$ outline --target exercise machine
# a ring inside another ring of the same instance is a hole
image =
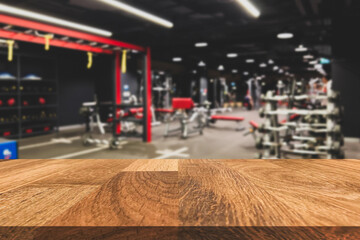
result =
[[[206,103],[202,105],[196,105],[191,98],[173,98],[172,102],[172,106],[174,113],[167,121],[166,128],[164,136],[167,137],[171,134],[180,132],[181,138],[186,139],[191,134],[198,133],[202,135],[207,122],[207,114],[209,105]],[[171,123],[176,120],[178,120],[180,124],[180,128],[170,129]],[[194,127],[194,123],[196,124]]]

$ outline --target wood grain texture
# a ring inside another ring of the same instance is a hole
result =
[[[0,226],[18,226],[19,224],[22,226],[42,226],[50,220],[56,217],[64,211],[96,189],[94,186],[37,186],[29,185],[22,188],[21,191],[8,192],[0,195]]]
[[[360,239],[360,160],[194,160],[101,160],[19,160],[0,163],[0,239],[48,239],[56,236],[56,239],[69,239],[75,236],[79,239],[280,239]]]
[[[101,184],[135,161],[133,160],[115,160],[93,159],[89,159],[85,160],[20,160],[0,162],[0,194],[35,182],[44,183],[79,184],[83,183],[88,184]]]
[[[142,160],[138,160],[136,161],[122,171],[127,171],[131,172],[138,171],[136,172],[145,171],[178,171],[178,160],[174,159],[146,159]]]
[[[97,191],[68,210],[53,222],[49,223],[50,226],[178,226],[178,203],[177,172],[124,172],[119,174],[104,185]]]

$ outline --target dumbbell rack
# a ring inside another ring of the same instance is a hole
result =
[[[259,132],[264,134],[262,137],[257,139],[257,146],[260,150],[262,147],[263,151],[259,156],[259,158],[270,159],[281,159],[281,144],[280,133],[279,128],[278,115],[274,114],[261,114],[265,119],[265,123],[260,127]],[[278,106],[277,105],[277,99],[273,98],[274,92],[269,90],[266,95],[263,99],[265,103],[265,105],[263,109],[264,113],[269,112],[277,111]]]
[[[285,109],[277,110],[277,101],[299,101],[308,100],[309,96],[303,94],[290,96],[289,95],[279,96],[274,96],[273,92],[269,91],[263,99],[265,106],[260,112],[261,117],[265,117],[265,123],[259,128],[259,132],[264,135],[256,140],[257,148],[263,149],[263,153],[261,154],[261,158],[271,159],[276,158],[285,158],[286,154],[299,155],[305,158],[317,158],[340,159],[345,158],[343,149],[342,151],[343,141],[340,124],[341,118],[341,109],[338,103],[339,94],[329,89],[326,96],[316,96],[317,100],[327,100],[327,105],[326,109]],[[290,119],[290,114],[295,114],[299,115],[299,120],[292,122],[278,123],[278,115],[286,115]],[[325,116],[325,122],[315,123],[307,122],[306,118],[311,116]],[[284,131],[284,136],[279,134]]]

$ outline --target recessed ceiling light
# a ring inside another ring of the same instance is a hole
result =
[[[310,61],[309,64],[314,65],[315,65],[319,62],[316,60],[312,61]]]
[[[159,71],[159,75],[164,75],[166,73],[163,71]]]
[[[218,68],[219,71],[224,71],[224,66],[222,65],[221,64]]]
[[[273,71],[276,71],[280,68],[278,66],[274,66],[273,69]]]
[[[285,32],[283,33],[279,33],[277,36],[278,39],[290,39],[294,37],[294,34],[293,33]]]
[[[0,12],[10,13],[11,14],[23,17],[25,17],[45,22],[50,23],[75,29],[86,32],[92,33],[98,35],[109,37],[112,36],[112,33],[108,31],[92,27],[61,19],[46,15],[30,11],[23,9],[13,7],[3,4],[0,3]]]
[[[250,1],[246,0],[237,0],[238,3],[249,13],[253,16],[257,18],[260,16],[260,12]]]
[[[243,72],[244,77],[245,76],[248,76],[249,74],[249,72]]]
[[[198,66],[203,67],[207,66],[205,65],[207,64],[203,61],[200,61],[198,65]]]
[[[193,74],[197,74],[197,71],[195,70],[193,70]]]
[[[297,52],[304,52],[308,51],[308,48],[304,47],[303,45],[299,45],[295,50]]]
[[[180,57],[175,57],[171,60],[173,60],[173,62],[181,62],[182,60],[182,58]]]
[[[229,58],[234,58],[238,57],[238,54],[236,53],[228,53],[227,56]]]
[[[238,71],[237,69],[233,69],[232,72],[233,73],[235,74],[239,72]]]
[[[268,64],[270,65],[274,64],[274,62],[271,58],[269,61],[268,59]]]
[[[281,74],[285,72],[284,71],[283,69],[279,69],[279,73]]]
[[[262,62],[259,66],[262,68],[268,67],[267,66],[267,64],[263,63]]]
[[[149,13],[129,5],[115,0],[100,0],[100,1],[117,8],[126,12],[134,15],[152,22],[168,28],[172,28],[174,25],[173,23],[169,21]]]
[[[313,59],[315,57],[312,55],[306,55],[302,57],[305,59]]]
[[[203,47],[207,47],[208,45],[208,43],[204,42],[198,42],[200,43],[196,43],[195,46],[196,47],[200,48]]]
[[[247,58],[246,63],[254,63],[256,61],[253,59],[248,59]]]

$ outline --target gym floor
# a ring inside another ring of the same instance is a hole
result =
[[[117,150],[110,150],[107,146],[95,145],[86,147],[82,144],[81,137],[85,128],[72,129],[49,135],[23,139],[19,141],[19,150],[20,158],[25,159],[131,159],[182,159],[186,158],[201,159],[254,159],[258,151],[255,147],[252,135],[244,136],[249,127],[248,123],[251,119],[261,124],[261,120],[257,111],[250,111],[238,110],[226,115],[245,117],[245,121],[241,125],[247,129],[244,131],[236,131],[237,125],[235,122],[220,121],[211,127],[205,129],[203,136],[197,133],[184,140],[180,139],[180,135],[176,135],[164,138],[165,124],[153,128],[153,142],[149,144],[143,142],[138,139],[125,139]],[[359,144],[359,139],[345,139],[345,148],[346,158],[351,159],[360,159]],[[175,122],[172,127],[176,127],[179,123]]]

